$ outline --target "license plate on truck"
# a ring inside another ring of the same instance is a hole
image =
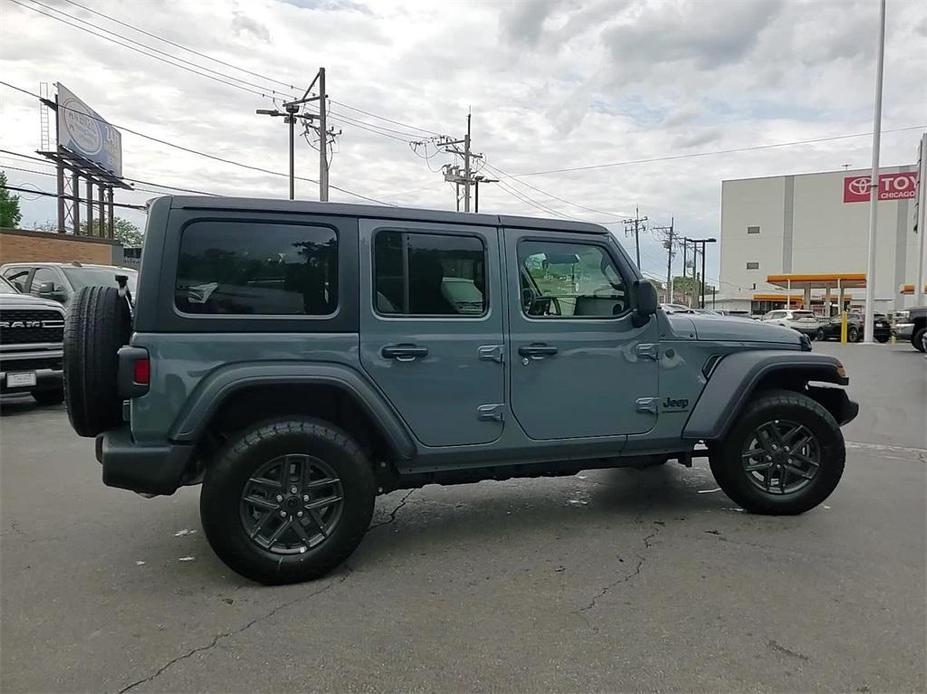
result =
[[[17,373],[7,373],[6,378],[6,384],[8,388],[35,386],[36,384],[36,376],[34,372],[19,372]]]

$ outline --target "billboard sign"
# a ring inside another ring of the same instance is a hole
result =
[[[64,148],[93,162],[117,176],[122,177],[122,167],[121,133],[117,130],[59,82],[58,89],[57,128],[58,136],[58,146]]]
[[[896,173],[883,174],[879,175],[878,201],[887,201],[907,199],[913,199],[916,194],[917,185],[916,184],[917,176],[915,172],[902,172]],[[843,203],[867,202],[870,200],[870,183],[871,177],[867,175],[844,177],[844,192]]]

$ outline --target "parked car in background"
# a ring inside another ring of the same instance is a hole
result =
[[[0,391],[2,395],[28,393],[41,404],[55,404],[63,401],[63,380],[62,375],[64,311],[60,303],[20,293],[16,287],[0,277]]]
[[[922,352],[927,352],[927,305],[895,312],[895,335],[897,340],[909,340],[915,348]]]
[[[807,310],[779,309],[771,311],[764,315],[760,320],[764,322],[791,328],[812,338],[816,337],[820,326],[820,322],[811,311]]]
[[[0,275],[14,285],[20,292],[66,304],[77,291],[86,286],[108,286],[117,287],[116,275],[124,275],[128,277],[127,287],[134,296],[136,288],[137,271],[131,268],[107,265],[85,264],[76,261],[71,263],[51,262],[26,262],[8,263],[0,266]]]
[[[755,320],[755,318],[749,311],[745,310],[722,310],[717,311],[718,314],[728,317],[734,317]]]
[[[668,314],[681,313],[689,313],[693,310],[689,307],[681,304],[669,303],[661,303],[660,306],[664,313]]]
[[[857,313],[848,313],[847,341],[851,343],[859,342],[865,335],[863,315]],[[822,323],[816,334],[815,339],[820,340],[839,340],[841,336],[841,318],[835,317]],[[875,340],[881,343],[887,343],[891,336],[891,326],[886,314],[876,313],[874,317],[874,328],[873,335]]]

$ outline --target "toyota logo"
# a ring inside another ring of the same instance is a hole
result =
[[[865,195],[869,193],[870,189],[870,177],[865,176],[853,179],[848,184],[848,190],[852,193],[858,195]]]

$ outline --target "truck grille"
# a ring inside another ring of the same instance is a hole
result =
[[[53,310],[29,309],[16,309],[0,311],[0,345],[46,343],[60,343],[63,339],[63,329],[64,321],[61,313]]]

